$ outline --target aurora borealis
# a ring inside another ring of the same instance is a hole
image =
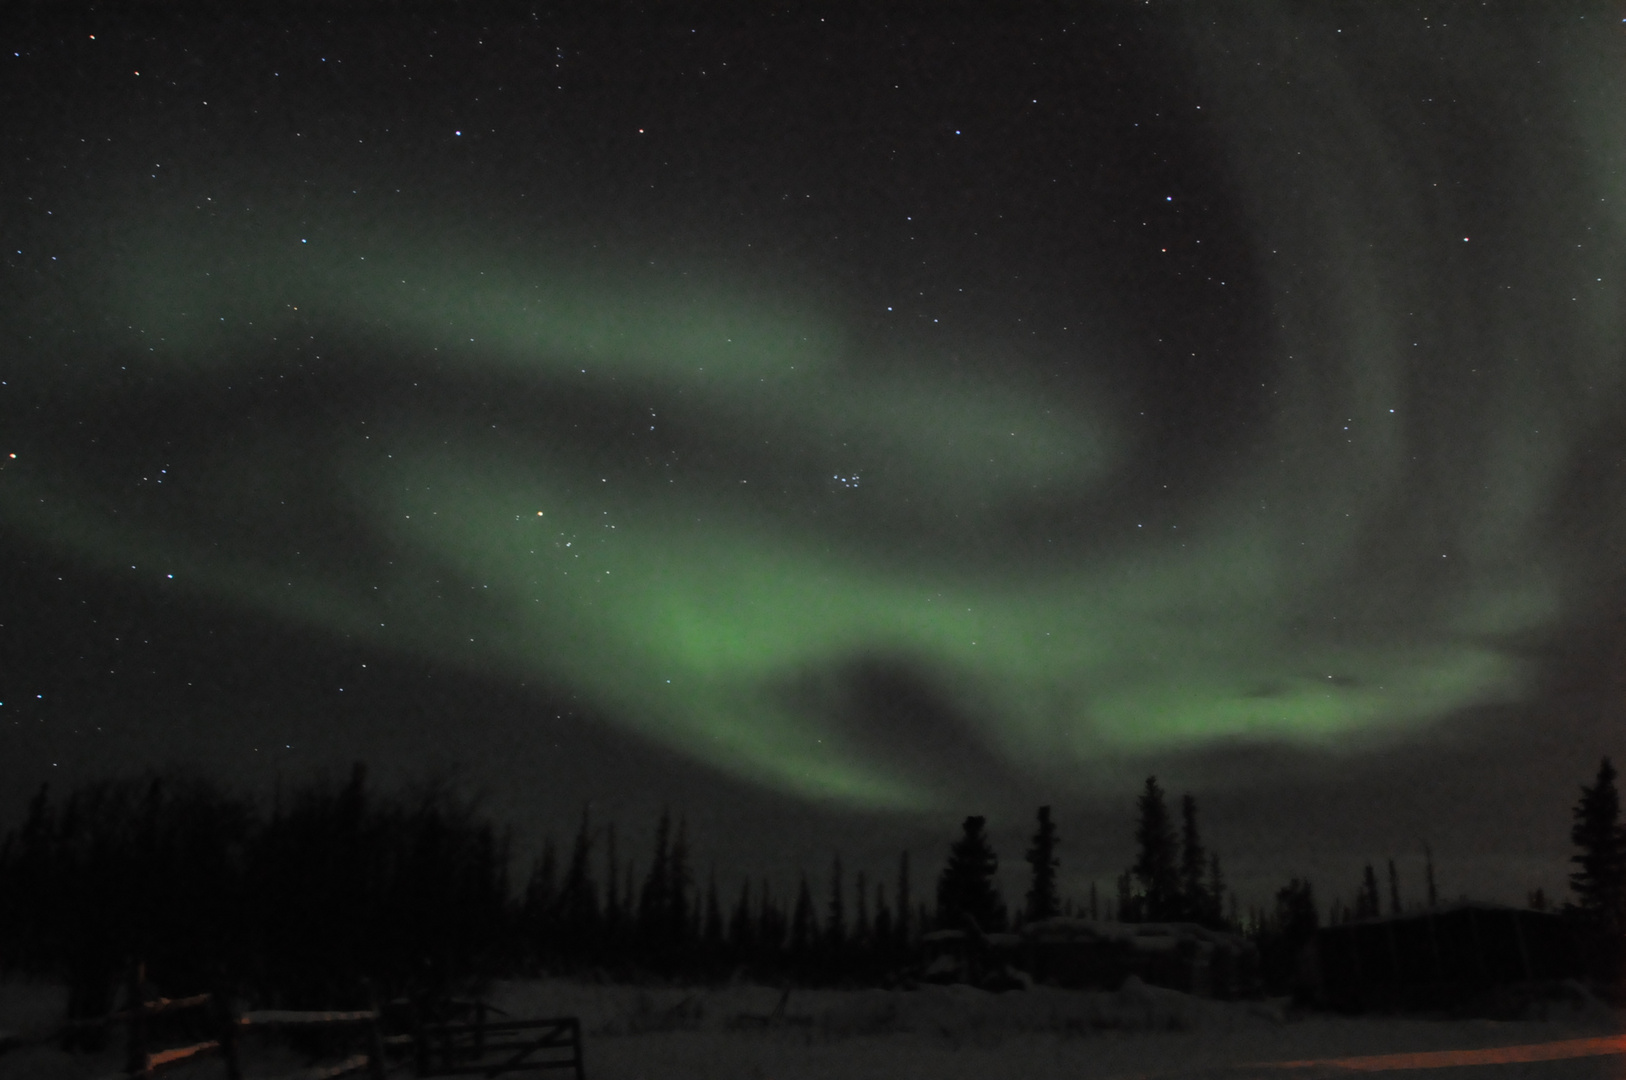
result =
[[[939,752],[950,741],[995,775],[1058,790],[1127,789],[1125,765],[1256,744],[1334,755],[1412,744],[1474,710],[1533,708],[1568,635],[1619,613],[1626,253],[1626,128],[1619,28],[1606,19],[1481,17],[1447,4],[1434,15],[1260,8],[1208,21],[1119,14],[998,26],[984,48],[974,27],[827,29],[843,78],[819,79],[811,23],[767,17],[759,37],[664,23],[634,31],[636,64],[591,26],[443,27],[445,72],[406,79],[413,64],[344,30],[248,55],[252,76],[230,81],[198,37],[199,75],[177,46],[146,62],[181,74],[131,103],[106,79],[15,137],[46,161],[131,124],[135,142],[58,181],[13,162],[2,424],[0,514],[12,542],[285,628],[566,695],[646,744],[772,793],[871,812],[951,810],[983,781]],[[55,78],[39,55],[70,48],[64,28],[9,85]],[[12,672],[7,709],[28,690]]]

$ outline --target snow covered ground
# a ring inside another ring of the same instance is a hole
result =
[[[647,987],[544,980],[497,984],[489,998],[513,1016],[576,1015],[582,1020],[587,1076],[593,1080],[866,1080],[1027,1080],[1190,1076],[1253,1062],[1321,1059],[1410,1051],[1473,1049],[1614,1034],[1626,1030],[1623,1015],[1592,1002],[1554,1006],[1545,1019],[1456,1021],[1293,1014],[1276,1003],[1218,1003],[1133,983],[1115,994],[1039,988],[996,995],[961,986],[928,986],[908,991],[792,991],[779,1018],[765,1024],[780,1002],[781,990],[757,985],[698,988]],[[49,1047],[32,1047],[0,1056],[0,1079],[74,1080],[111,1075],[121,1063],[116,1047],[97,1055],[70,1055]],[[65,997],[60,987],[0,983],[0,1029],[15,1031],[47,1026],[60,1016]],[[1450,1072],[1498,1077],[1626,1077],[1626,1057],[1619,1056]],[[249,1043],[244,1056],[249,1076],[286,1075],[301,1062],[286,1048]],[[214,1061],[165,1073],[166,1078],[219,1077],[222,1066]]]

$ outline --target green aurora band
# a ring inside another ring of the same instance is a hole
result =
[[[1530,689],[1527,642],[1562,626],[1588,587],[1552,534],[1553,502],[1582,445],[1621,420],[1626,122],[1621,64],[1572,35],[1542,45],[1555,70],[1518,93],[1551,130],[1499,175],[1503,248],[1490,264],[1469,262],[1435,181],[1462,179],[1371,84],[1417,60],[1402,49],[1362,75],[1282,30],[1243,24],[1191,41],[1250,213],[1275,327],[1269,425],[1248,468],[1183,505],[1178,527],[1046,556],[1008,556],[1016,524],[1057,499],[1080,499],[1121,475],[1139,450],[1133,418],[1080,410],[990,356],[953,377],[894,358],[857,357],[839,318],[817,299],[698,273],[661,278],[519,251],[419,213],[388,219],[333,204],[279,202],[245,182],[214,202],[254,211],[149,210],[105,252],[112,348],[87,352],[70,386],[116,377],[176,387],[250,382],[267,351],[336,334],[372,356],[417,357],[412,368],[533,399],[639,401],[652,453],[630,454],[551,412],[533,429],[473,422],[425,403],[349,409],[342,440],[301,421],[244,431],[193,463],[184,513],[154,489],[110,491],[42,448],[0,477],[0,507],[13,526],[110,567],[162,568],[178,586],[328,631],[510,677],[565,687],[600,714],[728,773],[805,796],[882,809],[939,806],[947,793],[853,724],[842,673],[870,656],[904,663],[956,712],[1003,768],[1052,777],[1081,776],[1103,762],[1231,740],[1285,741],[1334,749],[1407,734],[1467,707],[1517,700]],[[668,427],[717,433],[735,461],[758,446],[771,472],[710,467],[703,484],[654,449]],[[366,546],[310,522],[277,525],[272,507],[310,502],[313,486],[366,532]],[[1462,92],[1487,94],[1503,56],[1495,40],[1452,62]],[[1599,514],[1618,528],[1620,491],[1599,491]],[[42,350],[34,377],[63,380]],[[1225,60],[1265,52],[1262,68]]]

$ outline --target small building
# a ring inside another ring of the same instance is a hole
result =
[[[1036,981],[1068,986],[1116,989],[1131,973],[1147,983],[1201,996],[1228,998],[1250,993],[1258,984],[1258,960],[1255,945],[1240,936],[1186,922],[1132,923],[1070,918],[1051,918],[1023,926],[1021,965]]]
[[[1582,976],[1585,967],[1570,923],[1558,914],[1487,903],[1471,902],[1393,916],[1372,918],[1320,928],[1311,946],[1308,991],[1320,1005],[1347,1010],[1440,1008],[1456,1005],[1486,996],[1499,988],[1530,987]]]
[[[1005,977],[1006,969],[1015,965],[1019,955],[1020,936],[1008,933],[983,933],[974,927],[966,929],[945,929],[928,932],[922,936],[923,975],[928,981],[1007,985],[1010,980]]]
[[[1036,982],[1073,988],[1116,989],[1133,973],[1146,983],[1210,997],[1238,997],[1257,987],[1258,962],[1255,947],[1243,938],[1190,923],[1125,923],[1058,917],[1025,924],[1018,933],[981,934],[974,929],[933,931],[923,936],[923,976],[930,980],[1008,985],[1014,971]]]

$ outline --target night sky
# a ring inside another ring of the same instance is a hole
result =
[[[1021,22],[950,6],[755,5],[694,22],[673,7],[271,6],[259,13],[9,7],[0,66],[0,822],[14,824],[36,786],[177,764],[256,794],[364,759],[383,788],[450,767],[534,850],[545,831],[568,836],[585,801],[641,858],[661,805],[686,816],[701,875],[824,873],[832,854],[883,877],[905,847],[928,884],[965,814],[987,814],[1014,904],[1035,806],[1056,806],[1065,893],[1106,892],[1131,859],[1133,796],[1148,773],[1199,800],[1205,834],[1245,904],[1306,873],[1324,900],[1353,893],[1363,863],[1396,857],[1408,900],[1421,895],[1423,844],[1433,846],[1442,893],[1511,902],[1564,892],[1570,805],[1604,753],[1626,758],[1626,26],[1609,5],[1263,5],[1031,5]]]

